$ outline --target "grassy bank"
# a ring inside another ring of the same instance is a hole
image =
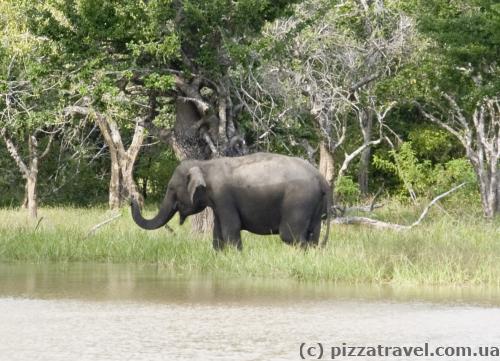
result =
[[[437,214],[421,226],[406,232],[384,231],[354,226],[333,226],[327,248],[323,250],[315,249],[305,251],[284,245],[278,238],[257,236],[243,232],[244,251],[241,253],[231,248],[219,253],[212,251],[210,236],[202,237],[191,234],[189,226],[179,227],[175,221],[171,222],[175,235],[163,229],[156,231],[143,231],[134,224],[127,209],[123,210],[123,216],[98,230],[94,235],[88,236],[89,228],[111,216],[103,209],[54,208],[39,210],[43,218],[35,231],[36,224],[27,220],[24,211],[0,210],[0,262],[98,262],[158,264],[167,269],[183,272],[196,272],[222,274],[233,276],[253,276],[271,278],[287,278],[357,283],[430,284],[477,284],[500,285],[500,222],[488,223],[479,219],[458,220],[451,215]],[[389,213],[398,214],[393,219],[402,222],[417,216],[410,211],[402,212],[389,209],[378,216],[389,219]]]

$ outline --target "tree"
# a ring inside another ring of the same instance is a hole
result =
[[[80,84],[76,90],[91,88],[91,93],[74,92],[74,105],[82,106],[79,102],[84,95],[90,98],[90,105],[98,112],[104,114],[110,97],[127,97],[132,91],[147,101],[147,114],[139,124],[171,146],[179,159],[189,158],[206,159],[221,155],[236,155],[244,153],[245,143],[239,131],[237,119],[238,105],[233,104],[233,96],[229,80],[230,69],[246,59],[246,45],[250,39],[258,35],[263,25],[285,12],[294,1],[281,1],[265,2],[254,0],[231,1],[219,0],[191,1],[169,0],[110,2],[98,2],[94,0],[70,1],[52,0],[40,6],[41,18],[35,23],[38,31],[63,45],[70,56],[66,61],[76,73]],[[171,120],[165,112],[166,108],[173,108],[175,119]],[[123,129],[124,123],[118,123],[118,129]],[[101,119],[111,119],[107,116]]]
[[[64,52],[61,61],[65,67],[64,79],[66,95],[64,112],[66,116],[82,116],[96,124],[100,131],[108,150],[110,158],[109,206],[112,209],[120,207],[131,194],[142,201],[133,178],[134,165],[144,138],[145,131],[144,124],[156,116],[155,101],[150,99],[151,87],[160,85],[168,88],[171,83],[171,77],[161,78],[150,70],[139,76],[133,72],[135,59],[133,46],[143,42],[153,30],[149,25],[149,19],[154,16],[161,18],[165,11],[154,14],[156,7],[161,10],[161,1],[146,3],[139,1],[129,1],[121,3],[86,0],[78,2],[53,0],[40,4],[33,5],[30,10],[35,13],[30,24],[34,32],[50,39],[59,45]],[[174,37],[164,33],[162,52],[157,55],[167,58],[175,50],[175,46],[168,46]],[[126,143],[130,139],[128,149]]]
[[[415,77],[420,90],[420,100],[417,105],[424,117],[446,130],[460,141],[476,174],[480,190],[484,214],[487,218],[491,218],[500,212],[500,110],[499,106],[500,92],[500,67],[498,63],[500,56],[500,4],[491,0],[462,1],[451,2],[437,1],[430,4],[422,3],[418,10],[422,18],[419,29],[431,39],[430,54],[425,61],[425,73],[417,73]]]
[[[392,1],[385,5],[383,1],[341,1],[337,4],[318,0],[305,2],[297,7],[296,15],[286,20],[279,20],[269,27],[267,40],[272,46],[264,46],[263,56],[258,68],[262,73],[246,80],[247,87],[241,96],[250,108],[261,107],[262,100],[252,95],[262,93],[260,89],[266,88],[265,97],[283,99],[285,112],[297,114],[307,109],[320,138],[320,170],[331,184],[342,177],[351,161],[362,154],[362,176],[363,190],[366,191],[368,179],[367,171],[370,155],[369,149],[382,141],[383,120],[395,103],[376,96],[375,87],[377,82],[397,72],[412,55],[414,23],[410,18],[393,7]],[[359,127],[363,143],[354,147],[346,147],[347,137],[352,136],[353,125]],[[339,167],[333,163],[339,150],[345,151]],[[380,132],[375,132],[375,119]],[[275,105],[276,99],[266,101]]]
[[[463,146],[476,174],[480,190],[481,198],[485,217],[491,218],[500,212],[500,97],[491,98],[485,97],[478,102],[472,115],[466,113],[451,96],[445,93],[443,97],[449,102],[449,110],[446,118],[428,112],[418,105],[424,117],[445,129],[456,137]]]
[[[92,110],[91,106],[84,106],[74,105],[69,106],[64,109],[66,115],[74,115],[76,114],[94,118],[108,147],[111,163],[111,173],[109,187],[109,205],[110,209],[115,209],[120,208],[124,199],[128,199],[132,195],[137,199],[142,206],[143,198],[133,178],[134,165],[144,139],[144,128],[142,119],[136,119],[131,142],[127,150],[124,144],[117,121],[106,115]]]
[[[176,91],[176,123],[172,134],[179,156],[208,158],[219,155],[237,155],[244,152],[244,141],[241,136],[236,118],[241,108],[241,104],[234,104],[234,91],[231,86],[230,71],[249,59],[248,46],[251,40],[260,34],[260,30],[268,21],[272,21],[289,10],[289,5],[297,1],[283,0],[270,2],[254,0],[232,1],[206,0],[204,1],[174,1],[175,23],[179,39],[181,60],[183,71],[175,73]]]
[[[27,8],[27,2],[0,2],[0,11],[3,15],[0,36],[0,108],[0,135],[4,142],[10,155],[14,160],[25,181],[25,199],[24,204],[32,218],[37,218],[37,184],[40,161],[48,155],[55,136],[61,129],[63,125],[58,116],[59,82],[57,76],[51,70],[52,65],[56,62],[56,48],[53,43],[44,38],[39,37],[29,32],[25,12]],[[27,144],[27,150],[23,148],[23,143]],[[45,143],[42,151],[41,143]]]

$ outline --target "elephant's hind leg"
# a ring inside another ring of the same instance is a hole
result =
[[[311,245],[317,246],[319,242],[321,227],[321,219],[317,220],[313,220],[310,225],[307,237],[307,240],[308,244],[313,244]]]
[[[307,232],[308,220],[302,220],[301,219],[293,221],[283,221],[280,226],[279,231],[281,239],[286,243],[291,245],[298,244],[302,246],[305,246],[307,242]]]
[[[321,229],[321,218],[323,207],[323,202],[320,202],[317,207],[315,212],[312,216],[310,220],[310,223],[308,227],[307,242],[312,245],[317,246],[319,242],[320,233]]]
[[[310,233],[314,233],[315,229],[311,223],[317,211],[316,202],[317,194],[306,185],[296,185],[288,190],[283,202],[282,215],[279,229],[280,235],[283,241],[288,244],[298,244],[302,247],[307,247],[311,237]]]

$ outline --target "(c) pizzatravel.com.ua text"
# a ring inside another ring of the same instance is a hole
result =
[[[500,346],[447,346],[433,345],[426,343],[416,346],[400,346],[378,345],[370,346],[350,345],[346,343],[342,343],[339,345],[330,345],[320,342],[313,342],[309,343],[301,343],[299,350],[300,357],[304,360],[336,360],[360,357],[367,358],[372,357],[376,358],[387,357],[434,357],[438,358],[443,357],[498,357],[500,361]]]

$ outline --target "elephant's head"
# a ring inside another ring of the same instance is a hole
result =
[[[142,228],[151,230],[159,228],[166,224],[178,211],[180,215],[180,224],[183,224],[187,216],[198,213],[207,207],[208,200],[207,195],[207,187],[203,173],[200,167],[190,162],[183,162],[175,170],[170,181],[164,198],[161,204],[158,214],[153,218],[149,220],[145,219],[141,214],[139,206],[136,200],[132,199],[131,203],[132,209],[132,216],[135,222]]]

